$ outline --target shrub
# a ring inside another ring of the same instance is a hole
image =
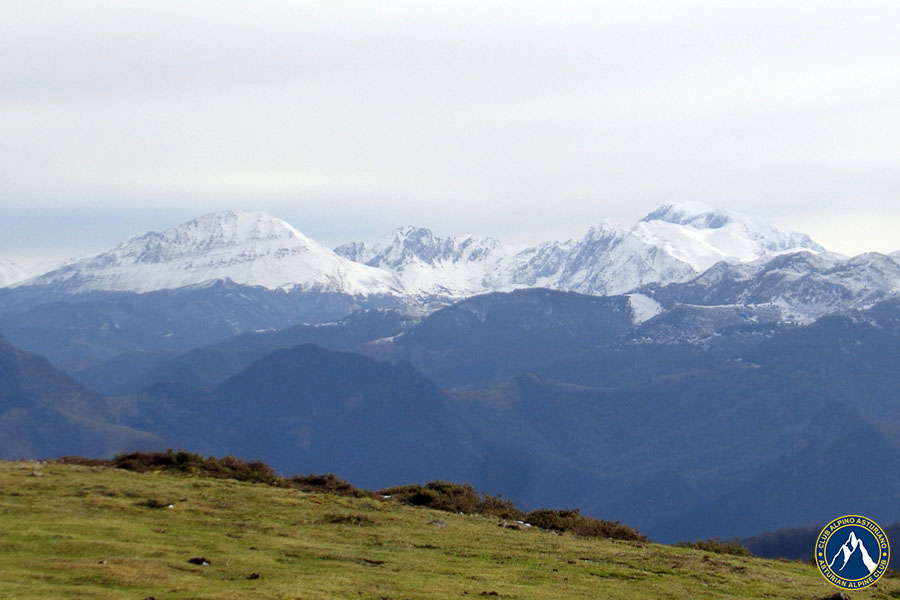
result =
[[[511,501],[496,497],[484,495],[481,500],[479,511],[480,514],[496,516],[502,519],[515,520],[523,520],[525,515]]]
[[[636,541],[647,541],[646,537],[633,528],[617,521],[599,520],[588,517],[584,517],[575,526],[572,531],[577,535],[588,537],[598,537],[621,540]]]
[[[433,481],[423,486],[417,484],[387,488],[380,491],[381,495],[389,495],[399,501],[416,506],[421,506],[443,511],[496,516],[506,519],[520,519],[524,515],[511,502],[500,498],[486,495],[480,496],[471,485],[440,481]]]
[[[181,450],[176,452],[170,449],[165,452],[135,452],[116,455],[111,462],[114,467],[139,472],[158,470],[175,471],[216,478],[226,478],[257,483],[278,484],[281,480],[272,468],[260,461],[249,462],[230,456],[219,458],[211,457],[205,458],[200,455]]]
[[[567,531],[579,536],[590,537],[599,537],[612,539],[636,541],[646,541],[647,538],[634,529],[617,521],[600,520],[582,515],[578,509],[538,509],[525,515],[525,520],[532,525],[545,529],[563,532]]]
[[[574,529],[577,523],[584,518],[578,509],[571,510],[567,509],[539,509],[531,512],[526,515],[524,520],[533,525],[545,529],[559,531],[568,531]]]
[[[749,557],[753,556],[752,552],[747,548],[740,544],[738,540],[722,541],[718,538],[709,538],[706,540],[698,540],[693,542],[683,541],[675,545],[678,547],[696,549],[715,553]]]
[[[373,494],[369,491],[358,488],[334,475],[332,472],[328,474],[312,474],[301,476],[295,476],[287,480],[287,484],[303,492],[318,493],[325,493],[343,496],[358,497],[368,497]]]

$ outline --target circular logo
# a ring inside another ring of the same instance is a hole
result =
[[[816,549],[816,561],[819,569],[823,576],[834,585],[843,589],[860,589],[870,586],[880,578],[888,567],[890,556],[889,542],[881,527],[867,518],[856,515],[847,515],[834,520],[825,527],[817,538]]]

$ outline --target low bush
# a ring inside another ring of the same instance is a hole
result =
[[[486,495],[480,496],[471,485],[440,481],[432,481],[423,486],[418,484],[392,487],[380,490],[380,494],[388,496],[405,503],[416,506],[421,506],[444,511],[495,516],[506,519],[521,519],[524,514],[509,501]]]
[[[207,477],[224,478],[256,483],[279,484],[281,480],[272,468],[260,461],[247,462],[232,456],[226,456],[222,458],[211,457],[205,458],[200,455],[184,451],[174,451],[170,449],[165,452],[135,452],[116,455],[111,462],[112,466],[137,472],[144,472],[158,470],[183,472]]]
[[[524,520],[529,523],[537,527],[544,529],[559,531],[567,531],[571,530],[584,518],[580,513],[578,509],[571,510],[567,509],[538,509],[526,514]]]
[[[696,549],[715,553],[749,557],[753,556],[751,551],[736,540],[722,541],[718,538],[710,538],[706,540],[699,540],[691,542],[683,541],[675,545],[678,547]]]
[[[599,520],[581,514],[578,509],[539,509],[526,514],[524,520],[530,524],[545,529],[563,532],[567,531],[579,536],[590,537],[598,537],[622,540],[639,541],[646,541],[647,538],[634,529],[617,521]]]
[[[584,517],[575,526],[572,530],[574,534],[587,537],[599,537],[619,540],[638,541],[647,541],[646,537],[633,528],[617,521],[601,520],[595,519],[588,517]]]
[[[358,488],[334,475],[332,472],[328,474],[312,474],[300,476],[294,476],[287,480],[288,485],[304,492],[315,493],[324,493],[343,496],[356,497],[368,497],[373,495],[371,492]]]

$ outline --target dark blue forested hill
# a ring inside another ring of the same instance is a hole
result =
[[[331,349],[357,351],[381,360],[410,362],[425,375],[445,387],[496,380],[536,368],[540,365],[572,359],[589,349],[616,344],[632,330],[632,310],[627,297],[598,297],[540,289],[530,289],[509,293],[488,294],[464,300],[435,312],[419,321],[392,310],[359,311],[330,323],[315,325],[299,325],[276,331],[246,333],[172,357],[147,369],[135,359],[127,380],[118,379],[127,368],[119,359],[73,373],[87,384],[101,379],[106,392],[133,392],[158,382],[182,383],[197,387],[213,385],[233,375],[270,351],[304,343],[313,343]]]
[[[71,373],[75,378],[103,393],[122,393],[137,392],[156,383],[180,383],[195,387],[207,387],[221,382],[242,370],[272,351],[307,343],[314,343],[325,348],[341,350],[352,350],[367,342],[396,335],[414,324],[414,319],[394,310],[371,309],[358,311],[340,319],[319,325],[302,324],[279,329],[258,330],[237,335],[216,343],[173,356],[169,353],[148,355],[143,361],[137,355],[119,356],[99,364]]]
[[[206,365],[223,356],[225,378],[202,390],[182,382],[150,381],[143,394],[106,401],[76,385],[85,398],[76,403],[106,412],[107,422],[151,433],[167,445],[210,454],[232,453],[273,463],[285,473],[332,471],[368,487],[439,478],[468,481],[491,493],[501,492],[525,506],[579,506],[594,516],[622,520],[663,541],[705,536],[729,537],[830,520],[842,506],[888,524],[900,519],[900,452],[900,302],[891,299],[866,310],[827,316],[803,327],[765,319],[765,309],[676,307],[635,326],[627,297],[597,298],[540,289],[472,298],[411,324],[390,313],[368,312],[316,334],[320,343],[346,344],[368,355],[304,345],[269,352],[273,345],[309,340],[309,327],[247,336],[222,343]],[[63,391],[27,401],[55,418],[70,411]],[[32,453],[56,454],[37,429]]]
[[[122,292],[88,292],[64,295],[42,286],[0,289],[0,332],[19,347],[40,354],[66,370],[78,370],[126,353],[142,356],[148,353],[181,352],[217,342],[243,332],[269,328],[282,328],[301,323],[321,323],[342,317],[360,308],[389,308],[399,305],[397,298],[376,296],[361,298],[342,294],[311,291],[288,291],[236,284],[227,280],[202,285],[144,293]]]
[[[501,492],[527,506],[566,505],[583,507],[588,513],[633,524],[660,540],[713,535],[742,536],[790,525],[827,520],[838,506],[853,504],[855,510],[887,522],[899,519],[900,493],[897,407],[900,403],[898,304],[884,303],[868,311],[825,318],[809,326],[760,335],[724,351],[721,344],[618,342],[544,363],[534,360],[532,373],[444,392],[405,362],[391,366],[359,355],[306,346],[274,352],[207,392],[160,384],[133,402],[134,427],[150,430],[180,445],[211,453],[231,452],[271,461],[287,472],[327,469],[368,485],[426,476],[463,479],[492,492]],[[473,343],[509,335],[489,317],[470,319],[468,310],[460,314],[454,340],[468,340],[445,353],[447,364],[468,364],[462,348],[471,347],[497,373],[533,349]],[[867,482],[827,494],[835,473],[845,479],[863,475]],[[514,305],[504,314],[517,328],[522,316],[542,304],[535,300],[518,314]],[[562,369],[567,360],[579,367],[575,372]]]
[[[159,433],[172,443],[210,454],[228,453],[265,460],[284,473],[335,472],[355,482],[373,488],[436,478],[463,480],[481,461],[463,421],[453,412],[450,401],[440,389],[408,365],[388,365],[357,354],[327,350],[313,345],[303,345],[269,354],[206,393],[185,386],[161,384],[132,399],[133,425]]]
[[[117,424],[112,406],[108,401],[74,381],[43,358],[17,349],[0,336],[0,458],[36,458],[75,454],[94,456],[107,456],[124,449],[143,447],[159,448],[160,440],[153,435]]]
[[[599,297],[541,289],[528,289],[507,293],[493,293],[466,299],[425,317],[419,324],[387,343],[373,345],[370,351],[373,355],[408,360],[428,376],[444,386],[468,385],[515,375],[547,362],[579,354],[588,349],[613,343],[632,328],[633,320],[632,308],[626,296]]]

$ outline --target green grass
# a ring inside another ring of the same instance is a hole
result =
[[[530,528],[515,530],[498,526],[498,519],[446,513],[367,498],[351,498],[309,493],[267,485],[162,473],[135,473],[111,468],[29,462],[0,462],[0,598],[189,599],[418,599],[484,597],[527,599],[591,598],[823,598],[837,592],[811,565],[740,557],[653,544],[578,537]],[[852,598],[886,598],[900,596],[900,580],[881,580],[876,587],[852,593]],[[208,558],[209,567],[188,563],[192,557]],[[430,523],[435,520],[445,521],[445,528]]]

